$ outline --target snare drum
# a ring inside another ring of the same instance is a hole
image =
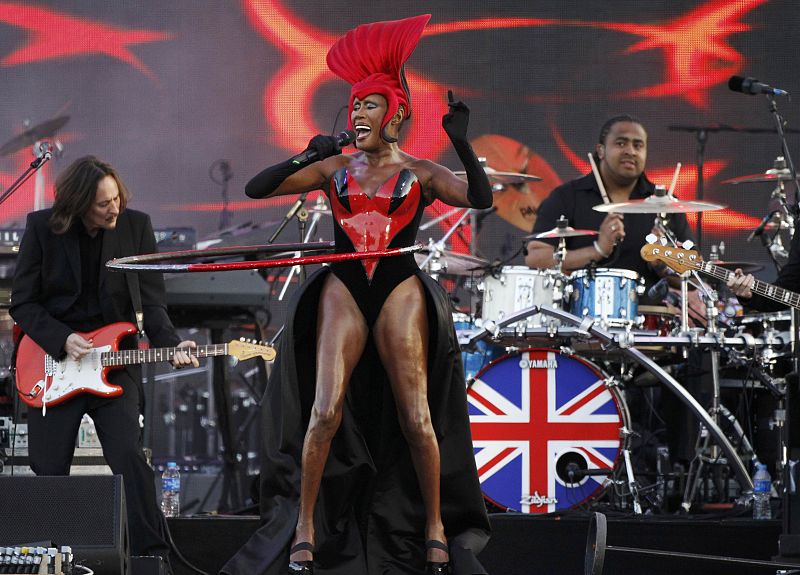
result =
[[[662,336],[668,336],[675,328],[679,319],[667,306],[645,305],[640,305],[637,310],[642,314],[643,319],[642,328],[647,331],[653,332],[657,335]]]
[[[606,378],[598,367],[582,358],[548,349],[531,348],[501,357],[484,368],[467,390],[474,451],[482,490],[487,500],[503,509],[531,513],[545,513],[576,507],[598,496],[604,489],[606,476],[575,476],[575,470],[606,469],[612,475],[627,439],[620,439],[620,428],[629,426],[628,410],[616,387],[607,385]]]
[[[484,278],[484,286],[481,317],[484,323],[488,321],[499,321],[511,314],[534,305],[546,305],[551,306],[555,303],[560,303],[560,298],[553,296],[556,292],[555,277],[552,271],[531,269],[524,266],[506,266],[501,269],[500,277],[488,276]],[[542,327],[557,321],[538,313],[512,325],[533,328]]]
[[[632,327],[640,322],[638,315],[638,295],[644,292],[643,281],[636,272],[622,269],[600,268],[594,270],[578,270],[571,275],[570,313],[579,317],[595,317],[603,328],[614,327],[620,328]]]

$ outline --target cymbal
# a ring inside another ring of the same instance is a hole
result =
[[[671,196],[657,196],[653,195],[646,198],[624,202],[603,204],[592,207],[595,211],[617,213],[684,213],[719,210],[726,207],[724,205],[700,201],[684,201],[676,199]]]
[[[547,231],[529,235],[524,237],[525,240],[544,239],[554,239],[571,237],[588,236],[598,235],[598,231],[583,229],[576,229],[569,226],[563,228],[558,226],[548,231]]]
[[[458,275],[462,276],[477,275],[483,275],[491,263],[487,260],[480,257],[467,254],[456,253],[448,250],[443,250],[438,259],[438,265],[441,269],[440,273],[444,275]],[[419,266],[425,261],[430,253],[430,249],[425,248],[413,254]],[[432,257],[424,269],[435,259]]]
[[[720,267],[733,271],[739,267],[745,274],[754,273],[763,270],[765,266],[761,264],[752,262],[742,261],[732,261],[708,260],[708,262]]]
[[[54,118],[41,123],[17,135],[0,147],[0,156],[8,155],[35,143],[43,139],[54,135],[69,121],[70,117],[65,115]]]
[[[502,186],[523,184],[529,182],[539,181],[543,178],[534,175],[522,173],[497,171],[485,165],[484,170],[490,182],[493,186],[493,191],[503,191]],[[466,178],[466,171],[455,171],[454,174],[464,179]]]
[[[791,175],[787,169],[782,169],[780,170],[771,170],[762,174],[753,174],[729,179],[721,182],[723,184],[757,183],[774,183],[784,181],[791,181]]]

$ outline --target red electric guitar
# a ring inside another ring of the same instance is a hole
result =
[[[123,338],[136,333],[137,329],[133,324],[119,321],[89,333],[79,333],[82,337],[93,342],[93,349],[79,361],[68,358],[57,362],[26,335],[21,340],[17,354],[16,367],[17,390],[21,400],[31,407],[44,408],[48,405],[55,405],[77,394],[86,393],[109,397],[120,396],[123,392],[122,387],[107,383],[107,375],[110,370],[122,368],[127,365],[167,361],[172,359],[178,348],[167,348],[119,350],[119,343]],[[234,340],[226,344],[215,344],[198,346],[191,351],[198,358],[226,355],[235,356],[239,361],[259,356],[266,361],[274,360],[276,353],[273,347],[242,341]]]

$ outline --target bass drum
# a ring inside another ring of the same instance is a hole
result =
[[[623,398],[598,367],[586,360],[550,349],[529,348],[501,357],[485,367],[467,389],[474,453],[483,493],[487,500],[504,510],[539,514],[575,508],[599,496],[604,489],[606,478],[613,474],[627,441],[620,438],[620,428],[629,427],[629,414]],[[581,470],[609,470],[607,475],[584,475]]]

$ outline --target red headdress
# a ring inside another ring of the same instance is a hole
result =
[[[327,55],[327,65],[332,72],[352,85],[349,106],[349,126],[352,120],[353,102],[354,98],[362,99],[370,94],[379,94],[387,98],[388,110],[381,126],[381,136],[389,142],[383,129],[401,105],[405,108],[405,117],[410,117],[411,113],[410,96],[403,71],[403,65],[415,48],[431,15],[426,14],[406,19],[380,22],[361,25],[348,32],[331,47]]]

